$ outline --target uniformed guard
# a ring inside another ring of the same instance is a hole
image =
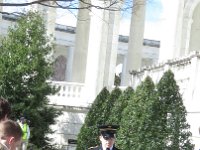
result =
[[[100,125],[102,126],[98,126],[100,135],[99,137],[101,142],[101,145],[99,146],[89,148],[89,150],[119,150],[119,149],[115,147],[114,143],[115,143],[116,136],[116,132],[119,127],[119,125]]]

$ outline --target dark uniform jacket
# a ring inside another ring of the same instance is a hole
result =
[[[96,147],[92,147],[88,149],[90,150],[103,150],[102,146],[98,146]],[[113,146],[112,150],[120,150],[114,146]]]

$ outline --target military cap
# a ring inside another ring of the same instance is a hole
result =
[[[114,138],[114,136],[116,132],[119,127],[119,125],[102,125],[98,126],[98,127],[100,131],[100,133],[103,137],[103,138],[107,140],[111,138]]]

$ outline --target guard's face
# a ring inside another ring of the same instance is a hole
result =
[[[100,139],[100,140],[102,144],[103,148],[111,148],[114,144],[115,140],[114,136],[113,138],[110,138],[106,139],[108,138],[105,139],[101,134]]]

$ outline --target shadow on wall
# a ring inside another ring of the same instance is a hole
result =
[[[57,57],[54,63],[53,68],[54,71],[53,76],[53,80],[56,81],[65,81],[66,72],[67,66],[66,67],[67,61],[67,59],[62,55],[61,55]]]

